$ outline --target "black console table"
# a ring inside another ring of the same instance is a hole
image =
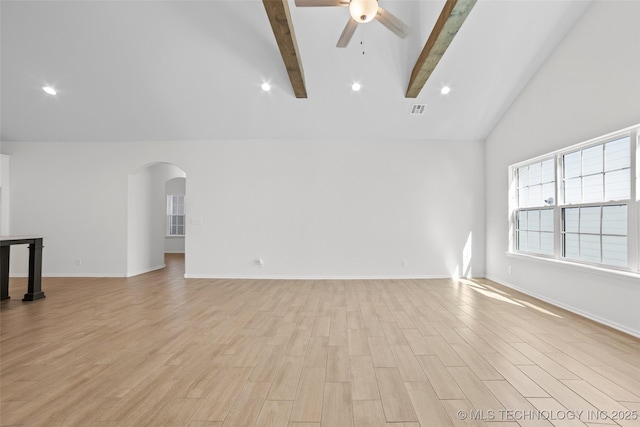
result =
[[[24,296],[23,301],[32,301],[45,298],[45,294],[41,289],[42,265],[42,258],[43,238],[30,236],[0,236],[0,300],[9,299],[9,279],[10,249],[11,245],[29,244],[29,263],[28,286],[27,292]]]

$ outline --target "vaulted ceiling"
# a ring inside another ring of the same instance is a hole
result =
[[[413,31],[403,40],[376,21],[359,25],[348,47],[341,49],[334,47],[350,15],[345,7],[296,7],[293,0],[288,1],[290,20],[297,45],[306,98],[296,96],[265,7],[261,0],[191,1],[1,1],[0,6],[0,140],[5,141],[86,141],[201,140],[259,138],[369,138],[483,140],[533,75],[588,6],[588,1],[479,0],[422,88],[413,99],[406,97],[412,74],[446,1],[442,0],[380,0],[380,5],[408,24]],[[409,115],[413,104],[426,104],[424,115]],[[44,85],[54,86],[59,93],[52,97],[41,90]],[[259,87],[266,81],[273,87],[268,93]],[[447,84],[452,91],[444,96],[439,90]],[[350,90],[353,82],[362,84],[359,92]]]

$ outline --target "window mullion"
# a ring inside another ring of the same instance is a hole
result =
[[[600,258],[599,262],[602,263],[604,262],[604,250],[603,243],[604,245],[603,230],[604,210],[603,206],[600,206],[600,214],[599,235],[600,254]]]
[[[628,234],[627,238],[628,250],[628,258],[629,268],[635,271],[640,271],[640,194],[638,193],[640,184],[640,174],[638,169],[640,162],[638,158],[640,155],[640,133],[637,128],[631,134],[630,172],[631,180],[631,199],[628,204],[627,210],[628,214]]]
[[[554,214],[554,257],[558,259],[562,258],[563,254],[563,247],[562,238],[563,234],[562,211],[561,203],[564,203],[564,179],[562,161],[561,155],[557,154],[554,159],[555,163],[555,202],[553,210]]]

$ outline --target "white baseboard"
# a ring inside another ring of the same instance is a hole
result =
[[[166,266],[164,263],[163,264],[152,267],[131,273],[127,273],[125,277],[132,277],[136,276],[150,272],[165,268]]]
[[[276,276],[262,275],[258,276],[230,275],[218,275],[196,274],[185,274],[184,277],[191,279],[227,279],[250,280],[400,280],[423,279],[451,279],[450,276],[411,275],[403,276],[388,275],[380,276],[284,276],[280,275]]]
[[[156,266],[133,273],[121,274],[123,273],[96,273],[86,272],[78,273],[80,272],[68,273],[70,272],[62,273],[43,273],[41,277],[52,277],[50,278],[67,277],[80,278],[84,277],[91,278],[98,278],[102,277],[109,278],[124,278],[131,277],[165,268],[166,266],[165,264],[161,264]],[[10,274],[10,278],[27,278],[29,274],[25,273]]]
[[[306,276],[258,275],[254,276],[244,275],[225,275],[193,274],[185,274],[183,278],[196,279],[226,279],[249,280],[408,280],[431,279],[452,279],[452,276],[436,275],[408,275],[404,276],[390,275],[368,276]],[[121,278],[132,277],[167,267],[163,264],[148,269],[133,273],[122,274],[114,273],[43,273],[43,277],[108,277]],[[13,278],[25,278],[29,276],[25,273],[19,273],[9,276]]]
[[[620,331],[638,338],[640,338],[640,330],[633,329],[626,326],[583,310],[530,291],[487,275],[487,279],[488,279],[507,287],[558,307],[596,322]]]
[[[58,277],[66,277],[81,278],[85,277],[90,278],[125,278],[126,276],[125,274],[109,273],[48,273],[43,275],[43,277],[49,277],[53,278]]]
[[[123,278],[127,276],[123,274],[111,273],[43,273],[42,276],[44,278],[55,278],[66,277],[81,278],[85,277],[90,278],[99,278],[103,277],[108,278]],[[29,274],[23,273],[19,273],[17,274],[13,274],[9,277],[14,278],[27,278]]]

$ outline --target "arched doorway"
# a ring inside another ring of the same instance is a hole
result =
[[[127,267],[127,277],[133,276],[165,267],[165,255],[168,245],[177,244],[176,240],[169,242],[167,191],[186,194],[186,172],[176,165],[169,163],[151,163],[143,166],[129,173],[128,192]],[[172,252],[178,251],[181,247],[184,252],[184,240],[187,236],[182,236],[182,246],[178,245],[178,249],[174,246],[169,246]],[[181,192],[179,183],[176,179],[182,179]],[[180,239],[177,235],[170,239]]]

